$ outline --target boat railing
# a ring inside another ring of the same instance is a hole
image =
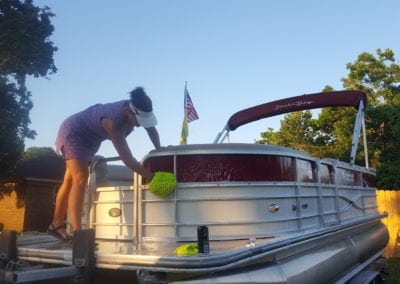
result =
[[[100,222],[97,217],[97,207],[99,207],[103,204],[111,204],[109,203],[119,204],[119,207],[124,207],[126,203],[130,203],[129,206],[137,207],[136,194],[133,194],[133,189],[137,188],[137,181],[136,179],[137,175],[132,174],[132,182],[126,183],[116,182],[102,188],[98,182],[99,178],[98,173],[103,171],[103,175],[107,172],[108,162],[116,162],[121,161],[121,157],[111,157],[107,158],[101,157],[97,157],[89,164],[89,175],[87,189],[87,193],[85,197],[84,212],[82,220],[82,225],[87,228],[93,228],[108,227],[113,226],[106,222]],[[122,230],[135,232],[136,230],[137,223],[134,219],[135,208],[131,212],[134,216],[125,218],[125,220],[132,220],[129,222],[120,222],[118,226]],[[116,188],[120,190],[114,192],[115,199],[109,199],[106,201],[95,201],[95,193],[102,190],[105,194],[107,191],[112,192],[106,188]],[[105,214],[115,216],[123,213],[123,208],[114,207],[108,210]],[[129,196],[124,196],[124,192],[130,193]],[[136,234],[125,234],[131,236]]]

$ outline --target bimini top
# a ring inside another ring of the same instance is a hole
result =
[[[360,91],[334,91],[330,92],[324,92],[309,94],[305,94],[300,96],[292,97],[271,102],[262,104],[236,112],[229,119],[227,123],[227,130],[233,131],[240,126],[261,119],[292,112],[318,108],[329,107],[352,106],[357,109],[359,108],[360,101],[363,101],[365,107],[367,103],[367,98],[364,92]]]
[[[363,135],[366,167],[368,168],[367,146],[365,134],[364,111],[365,107],[367,104],[367,97],[365,93],[361,91],[349,90],[351,91],[341,91],[323,92],[303,95],[279,100],[262,104],[236,112],[236,113],[231,116],[221,132],[217,136],[214,141],[214,143],[222,143],[230,131],[236,130],[239,126],[255,121],[277,115],[318,108],[351,106],[358,109],[354,128],[351,155],[350,158],[351,164],[354,164],[361,127],[363,127]]]

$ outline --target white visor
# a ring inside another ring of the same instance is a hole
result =
[[[139,124],[145,128],[147,128],[154,127],[156,124],[157,126],[157,120],[153,112],[146,112],[141,110],[134,106],[132,102],[129,102],[129,106],[133,113],[135,114]]]

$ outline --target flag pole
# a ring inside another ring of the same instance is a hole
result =
[[[187,81],[185,81],[184,96],[184,114],[186,119],[187,117],[187,112],[186,103],[187,97],[186,99],[187,87]]]
[[[187,81],[185,81],[184,96],[184,118],[182,128],[181,137],[180,142],[181,140],[181,144],[187,144],[187,138],[189,134],[188,123],[189,123],[195,120],[199,119],[197,112],[194,107],[193,103],[190,97],[189,93],[187,89]]]
[[[182,128],[181,132],[180,143],[182,145],[187,144],[188,128],[187,114],[186,101],[187,83],[187,81],[185,81],[184,94],[184,116],[182,124]]]

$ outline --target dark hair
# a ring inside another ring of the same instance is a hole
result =
[[[138,87],[136,88],[130,92],[131,101],[134,106],[140,110],[146,112],[150,112],[153,110],[152,103],[151,99],[147,96],[143,88],[142,87]]]

